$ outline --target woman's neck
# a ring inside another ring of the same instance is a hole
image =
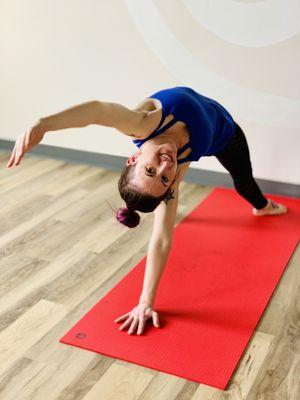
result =
[[[186,142],[187,141],[185,135],[182,134],[182,130],[181,133],[177,128],[176,130],[171,127],[164,132],[153,138],[152,138],[145,142],[145,143],[150,142],[153,144],[158,144],[158,145],[166,143],[171,143],[175,145],[178,151]]]

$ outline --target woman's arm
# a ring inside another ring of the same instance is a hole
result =
[[[95,124],[113,127],[131,136],[135,133],[142,131],[147,112],[142,110],[131,110],[124,106],[118,103],[111,103],[94,100],[71,107],[58,113],[47,116],[40,119],[42,128],[45,132],[49,131],[53,131],[75,127],[83,127],[91,124]]]
[[[98,101],[94,100],[74,106],[55,114],[40,118],[29,128],[17,138],[16,142],[9,161],[7,167],[19,164],[25,152],[38,144],[47,132],[74,127],[83,127],[92,124],[97,124],[114,127],[123,133],[134,137],[139,138],[139,133],[143,132],[149,125],[149,119],[147,119],[147,111],[143,110],[131,110],[118,103],[111,103]]]
[[[143,287],[142,292],[140,296],[139,303],[147,304],[149,307],[153,307],[154,302],[158,284],[168,259],[169,254],[171,247],[171,245],[166,244],[162,241],[156,240],[152,236],[149,243],[145,269]]]
[[[173,198],[169,199],[166,203],[162,201],[154,211],[154,221],[152,233],[148,248],[144,278],[143,287],[139,302],[141,303],[145,303],[152,307],[154,302],[156,292],[159,281],[165,267],[173,241],[173,232],[178,204],[179,188],[179,180],[171,187],[174,189]]]
[[[119,329],[122,330],[129,327],[128,334],[132,334],[137,327],[137,334],[142,334],[147,319],[152,318],[154,326],[159,327],[158,313],[153,308],[157,287],[167,261],[170,250],[173,243],[173,233],[177,208],[178,207],[179,183],[183,177],[188,168],[190,163],[186,162],[178,166],[176,178],[172,185],[173,193],[173,198],[161,202],[154,211],[154,227],[149,244],[145,270],[143,286],[138,305],[126,314],[122,315],[115,320],[116,323],[125,321]]]
[[[166,264],[173,242],[173,235],[179,199],[179,185],[188,169],[191,162],[187,162],[177,166],[177,175],[175,180],[172,185],[173,193],[173,197],[166,202],[162,201],[156,208],[154,211],[154,221],[152,235],[149,243],[142,292],[140,296],[140,303],[145,303],[151,306],[153,305],[158,284]]]

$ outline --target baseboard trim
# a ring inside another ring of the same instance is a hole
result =
[[[117,171],[121,171],[126,161],[127,157],[77,150],[41,144],[30,151],[31,155],[43,156],[77,163],[89,164],[108,169]],[[190,167],[185,175],[183,181],[203,185],[224,187],[233,188],[233,183],[229,173],[218,172],[194,168]],[[300,185],[283,182],[254,178],[263,192],[300,198]],[[8,152],[8,160],[15,143],[14,141],[0,139],[0,147],[1,151]]]

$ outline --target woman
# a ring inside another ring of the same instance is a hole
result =
[[[18,138],[7,166],[18,165],[25,152],[40,142],[46,132],[74,127],[79,127],[95,124],[113,127],[119,131],[134,138],[133,142],[139,149],[128,158],[118,183],[120,194],[127,206],[116,210],[116,219],[130,228],[137,226],[141,217],[135,210],[146,212],[154,211],[154,224],[148,250],[143,288],[138,305],[127,313],[117,318],[115,322],[126,321],[118,328],[122,330],[129,327],[128,334],[132,334],[137,328],[138,335],[143,332],[146,321],[151,317],[155,327],[159,327],[158,313],[153,308],[155,293],[172,245],[173,232],[178,202],[179,184],[188,168],[191,161],[197,161],[202,156],[215,156],[230,173],[236,190],[243,198],[253,206],[252,213],[256,216],[284,214],[288,209],[283,205],[275,203],[263,195],[252,175],[252,169],[247,141],[243,131],[227,111],[219,103],[200,94],[188,87],[173,87],[156,92],[145,99],[134,109],[130,110],[120,104],[97,101],[87,102],[41,119]]]

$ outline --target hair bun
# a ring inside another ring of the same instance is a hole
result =
[[[140,221],[140,217],[138,213],[132,209],[131,209],[127,207],[123,207],[118,209],[116,215],[116,219],[121,223],[128,227],[132,228],[138,225]]]

